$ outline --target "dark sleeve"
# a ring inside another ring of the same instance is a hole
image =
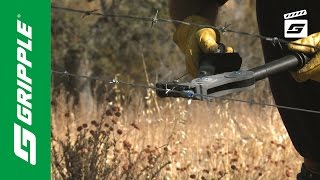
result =
[[[216,0],[219,4],[221,6],[225,4],[228,0]]]

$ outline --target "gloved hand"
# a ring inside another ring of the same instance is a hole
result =
[[[320,52],[317,51],[317,49],[304,46],[294,45],[295,44],[290,44],[289,43],[288,48],[295,51],[300,52],[307,54],[314,54],[314,55],[310,61],[302,68],[296,72],[291,73],[295,80],[299,82],[303,82],[309,79],[314,80],[320,82]],[[319,47],[320,47],[320,32],[311,35],[305,38],[295,41],[293,42],[297,43]]]
[[[194,77],[196,77],[198,73],[199,57],[204,53],[213,53],[217,51],[218,47],[218,42],[220,41],[220,37],[219,33],[211,28],[201,28],[197,26],[190,26],[182,24],[178,26],[173,38],[176,43],[184,53],[186,58],[186,66],[187,72],[191,74]],[[183,20],[191,23],[204,24],[210,24],[209,20],[199,16],[191,16]],[[226,50],[228,52],[233,52],[233,49],[231,47],[227,47]]]

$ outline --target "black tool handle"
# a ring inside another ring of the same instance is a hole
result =
[[[275,74],[286,71],[292,71],[297,70],[303,67],[303,66],[311,59],[304,54],[300,53],[291,53],[291,54],[263,65],[249,70],[254,72],[254,76],[256,81],[260,80]]]
[[[211,75],[223,73],[225,72],[236,71],[240,69],[242,63],[242,59],[238,53],[224,53],[226,52],[226,48],[224,44],[220,43],[218,47],[218,49],[216,53],[212,53],[204,54],[200,57],[199,66],[198,77],[210,76]]]

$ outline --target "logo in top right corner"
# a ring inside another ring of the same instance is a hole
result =
[[[287,38],[303,38],[308,36],[308,20],[306,19],[301,18],[301,16],[305,16],[307,15],[307,11],[305,10],[302,10],[293,12],[285,14],[284,15],[284,37]]]

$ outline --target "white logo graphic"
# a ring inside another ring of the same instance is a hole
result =
[[[298,17],[307,15],[307,11],[305,10],[302,10],[293,12],[285,14],[284,15],[284,34],[285,38],[304,38],[304,37],[308,36],[308,20],[304,19],[292,19]]]
[[[36,138],[34,134],[27,130],[22,128],[18,125],[15,122],[14,125],[14,153],[19,157],[24,160],[28,162],[32,165],[36,165]],[[27,151],[24,149],[28,149]]]
[[[17,65],[17,92],[16,100],[17,106],[17,118],[14,123],[14,151],[15,155],[32,165],[37,165],[37,141],[36,137],[34,133],[28,130],[29,128],[31,129],[33,123],[32,106],[32,79],[30,75],[32,70],[32,61],[28,58],[32,57],[32,44],[33,44],[32,37],[32,27],[28,25],[17,19],[17,39],[15,40],[17,43],[17,50],[16,54],[17,60],[16,59]]]

